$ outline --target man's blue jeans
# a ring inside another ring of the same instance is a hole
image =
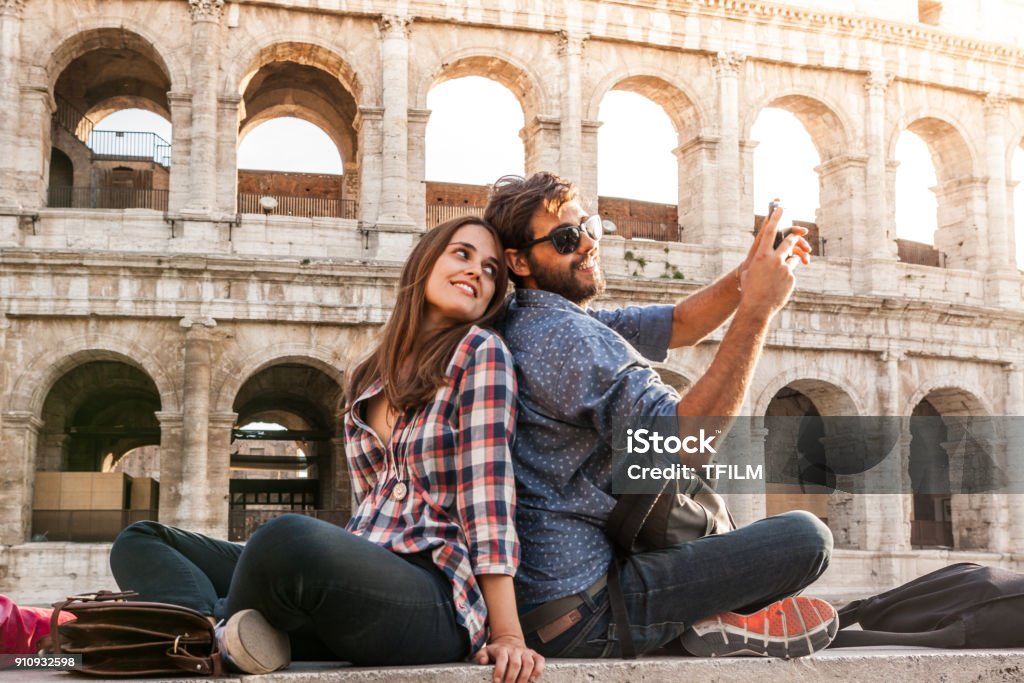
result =
[[[698,620],[726,611],[753,611],[784,597],[797,593],[817,579],[827,568],[832,548],[832,534],[826,526],[810,513],[795,511],[764,519],[727,534],[707,537],[666,549],[633,555],[627,558],[621,570],[621,582],[630,622],[630,632],[638,653],[650,652],[668,645]],[[607,592],[605,588],[593,598],[582,592],[581,620],[571,628],[547,643],[542,643],[535,633],[527,634],[527,644],[546,656],[591,658],[618,656],[617,627],[611,615]]]
[[[273,626],[290,634],[294,659],[344,660],[360,665],[394,665],[459,661],[469,654],[467,631],[456,623],[451,583],[424,555],[397,555],[329,523],[290,513],[272,520],[260,527],[244,546],[204,536],[154,522],[139,522],[125,529],[114,543],[109,562],[120,589],[139,592],[139,599],[183,605],[220,619],[246,608],[258,609]]]

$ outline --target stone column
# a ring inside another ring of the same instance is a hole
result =
[[[562,76],[559,86],[561,92],[560,141],[560,156],[559,173],[565,178],[578,183],[582,173],[581,159],[582,137],[582,55],[584,44],[590,35],[562,30],[560,34],[559,52]]]
[[[204,216],[208,216],[214,211],[216,202],[217,143],[218,104],[217,99],[217,76],[219,71],[220,23],[224,0],[189,0],[192,23],[192,55],[191,73],[192,91],[190,177],[189,196],[185,212]]]
[[[909,420],[901,420],[900,436],[892,451],[877,467],[881,477],[899,482],[897,486],[888,488],[908,493],[888,493],[881,496],[881,513],[878,520],[879,528],[879,541],[881,549],[889,551],[910,550],[910,514],[912,507],[912,497],[909,470]],[[906,353],[897,349],[891,349],[882,354],[881,359],[885,366],[885,379],[880,396],[881,415],[896,417],[901,415],[900,362],[906,360]],[[904,454],[904,442],[908,448]]]
[[[8,237],[17,237],[17,218],[8,214],[20,212],[21,204],[15,189],[14,180],[17,169],[18,130],[19,110],[19,79],[21,16],[26,0],[0,0],[0,104],[4,111],[4,116],[0,117],[0,150],[5,150],[0,156],[0,244],[15,244]]]
[[[217,324],[213,319],[197,319],[183,318],[179,325],[185,329],[184,356],[182,472],[181,483],[181,505],[182,517],[189,522],[187,528],[214,535],[217,531],[211,519],[210,498],[213,491],[210,479],[211,464],[209,451],[211,364],[212,339],[209,331]]]
[[[520,132],[520,136],[524,143],[525,163],[525,173],[527,177],[537,172],[544,171],[556,171],[559,165],[560,135],[560,123],[558,118],[544,115],[537,115],[532,121],[528,121]]]
[[[1009,481],[1007,499],[1008,511],[1008,544],[1010,552],[1024,556],[1024,364],[1018,362],[1006,365],[1007,397],[1004,412],[1006,416],[1005,432],[1007,445],[1006,450],[1006,469]]]
[[[678,192],[677,219],[682,228],[682,241],[689,243],[710,243],[717,235],[715,228],[717,223],[718,199],[716,195],[717,179],[714,172],[719,141],[717,137],[700,137],[694,138],[673,150],[678,162]]]
[[[14,190],[23,210],[34,210],[45,205],[47,189],[47,170],[50,159],[52,114],[55,109],[55,103],[47,85],[42,83],[28,83],[19,89],[20,113],[17,139],[13,154],[18,164],[18,169],[14,179]],[[5,155],[11,152],[4,150]]]
[[[218,214],[235,214],[237,199],[237,160],[240,95],[231,95],[218,98],[217,148],[216,181],[217,196],[214,207]]]
[[[171,169],[169,179],[168,212],[173,215],[181,213],[188,204],[190,188],[191,129],[192,95],[190,91],[173,91],[168,93],[172,130]]]
[[[869,74],[864,83],[867,101],[865,128],[865,149],[867,157],[865,172],[865,202],[864,216],[866,224],[865,240],[870,247],[858,250],[858,257],[886,261],[896,260],[895,226],[889,219],[886,185],[887,179],[885,129],[885,92],[895,76],[876,69]],[[883,267],[891,267],[891,263],[885,263]]]
[[[231,438],[238,416],[235,412],[209,413],[208,450],[208,507],[206,511],[207,527],[212,535],[219,538],[227,538],[229,531],[229,512]]]
[[[718,117],[719,139],[717,153],[718,172],[716,190],[718,211],[719,243],[738,247],[749,245],[749,234],[752,229],[753,216],[748,214],[750,207],[742,206],[742,176],[739,121],[739,72],[746,58],[743,54],[732,52],[721,52],[710,58],[718,87]]]
[[[3,436],[0,440],[0,544],[19,544],[28,540],[31,522],[31,511],[38,436],[44,422],[29,412],[10,411],[2,415]]]
[[[742,527],[765,517],[767,513],[767,500],[765,488],[765,479],[755,482],[751,480],[750,485],[761,489],[756,492],[750,491],[729,496],[728,501],[729,508],[738,527]],[[763,471],[767,477],[765,461],[765,443],[768,433],[762,417],[739,417],[736,422],[745,421],[749,427],[749,443],[745,445],[748,450],[744,461],[735,463],[742,468],[749,464],[755,467],[761,465]]]
[[[989,183],[981,177],[964,177],[946,182],[933,189],[936,195],[938,204],[937,229],[935,235],[935,247],[945,255],[945,267],[953,269],[965,269],[983,272],[988,262],[989,243],[986,210],[986,198]]]
[[[187,465],[183,456],[183,413],[159,411],[155,415],[160,425],[160,489],[158,515],[159,521],[175,526],[184,526],[191,522],[192,517],[189,513],[189,501],[182,496],[182,480]]]
[[[598,131],[603,122],[597,121],[582,121],[582,127],[580,157],[580,174],[577,185],[581,194],[587,203],[585,209],[593,212],[597,212],[599,199],[597,166],[598,160]]]
[[[825,161],[815,169],[819,177],[820,208],[815,220],[820,229],[820,236],[824,240],[823,255],[827,257],[863,258],[871,254],[872,241],[863,232],[864,221],[858,210],[859,202],[855,199],[861,191],[868,159],[859,155],[842,155]]]
[[[382,173],[380,214],[377,220],[379,226],[396,226],[407,228],[414,223],[408,212],[408,95],[409,45],[408,36],[411,19],[405,16],[385,15],[380,19],[382,69],[383,73],[382,94],[383,111],[382,128]]]
[[[407,212],[415,226],[422,229],[433,227],[426,225],[426,210],[425,205],[426,197],[425,162],[425,130],[431,111],[424,109],[410,109],[408,113],[409,129],[409,181],[408,192],[409,202]]]
[[[382,152],[382,135],[383,109],[375,107],[360,107],[354,125],[358,133],[359,138],[361,177],[359,199],[359,220],[366,225],[373,225],[377,221],[381,198],[382,172],[381,156]]]
[[[1020,303],[1020,283],[1016,265],[1014,231],[1010,219],[1007,188],[1006,125],[1008,98],[1003,95],[990,93],[985,99],[985,165],[988,177],[987,190],[987,218],[989,249],[989,263],[985,270],[986,280],[986,302],[1003,308]]]

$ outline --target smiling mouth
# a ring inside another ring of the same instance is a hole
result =
[[[576,270],[584,272],[591,272],[595,270],[598,264],[598,260],[596,256],[591,256],[586,259],[574,267]]]
[[[477,290],[471,285],[465,282],[461,281],[451,283],[453,286],[462,291],[471,297],[476,298],[477,294]]]

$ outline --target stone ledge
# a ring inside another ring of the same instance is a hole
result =
[[[689,680],[712,680],[723,683],[758,681],[774,683],[795,683],[810,680],[900,681],[911,680],[982,681],[989,683],[1024,679],[1024,649],[1004,650],[939,650],[924,648],[882,648],[874,647],[826,651],[811,657],[788,661],[755,658],[703,659],[676,657],[653,657],[632,661],[610,660],[549,660],[542,681],[565,683],[638,683],[675,682]],[[289,670],[260,676],[240,676],[235,679],[263,683],[355,683],[385,681],[389,683],[485,683],[490,680],[490,668],[467,664],[380,668],[351,668],[328,663],[296,663]],[[36,683],[82,680],[62,672],[18,672],[18,680]],[[194,683],[202,678],[140,679]],[[123,681],[134,679],[109,679]]]

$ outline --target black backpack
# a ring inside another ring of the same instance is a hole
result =
[[[932,572],[884,593],[851,603],[839,611],[841,629],[830,647],[843,647],[889,645],[923,646],[945,648],[1001,648],[1024,647],[1024,574],[1009,570],[970,563],[958,563]],[[846,629],[858,622],[864,631]]]

